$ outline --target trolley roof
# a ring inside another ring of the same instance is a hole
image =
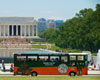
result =
[[[46,51],[39,50],[37,51],[17,51],[13,53],[16,54],[33,54],[42,55],[40,54],[49,55],[53,55],[51,54],[60,55],[88,55],[88,53],[70,53],[58,52]]]

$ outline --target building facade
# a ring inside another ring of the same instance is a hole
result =
[[[16,37],[27,38],[38,37],[38,25],[35,21],[34,23],[34,18],[32,17],[0,17],[0,37]],[[36,34],[35,36],[34,26],[36,26]]]
[[[47,23],[48,28],[52,28],[50,27],[55,28],[56,28],[56,25],[55,20],[51,19],[50,18],[47,22]]]
[[[57,27],[64,23],[64,21],[62,20],[57,20],[55,21],[56,23],[56,27]]]
[[[44,31],[47,27],[46,23],[46,19],[45,18],[42,18],[38,19],[38,26],[39,32],[40,32]]]

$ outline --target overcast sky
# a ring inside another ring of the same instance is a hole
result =
[[[92,8],[94,11],[97,3],[98,4],[99,3],[100,5],[100,0],[0,0],[0,16],[3,17],[10,16],[29,17],[34,17],[35,19],[42,18],[42,17],[48,19],[48,18],[57,19],[65,19],[63,20],[69,19],[75,16],[75,14],[79,12],[81,9],[88,8]]]

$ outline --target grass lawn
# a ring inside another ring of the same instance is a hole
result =
[[[65,48],[67,49],[63,48],[61,48],[57,46],[56,47],[53,43],[51,46],[51,50],[56,51],[57,50],[70,51],[72,52],[70,53],[82,53],[82,50],[74,49]],[[47,49],[47,45],[32,45],[32,48],[40,48]],[[98,54],[96,52],[92,52],[93,56],[94,55]]]
[[[77,52],[81,53],[82,51],[82,50],[70,49],[66,48],[66,49],[58,47],[54,45],[51,45],[51,50],[60,50],[67,51],[71,51],[73,53]]]
[[[0,77],[0,80],[100,80],[100,77],[76,77],[62,76],[40,76],[36,77],[26,76],[19,76],[21,77],[17,76],[12,76],[14,77]]]
[[[47,48],[47,46],[45,45],[32,45],[32,48]]]

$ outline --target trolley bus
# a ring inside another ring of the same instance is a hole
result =
[[[18,51],[20,52],[15,52],[14,55],[14,75],[29,75],[33,76],[42,75],[68,75],[72,76],[79,75],[87,75],[88,73],[87,74],[88,68],[88,61],[87,63],[88,54],[86,53],[57,53],[46,51]]]

